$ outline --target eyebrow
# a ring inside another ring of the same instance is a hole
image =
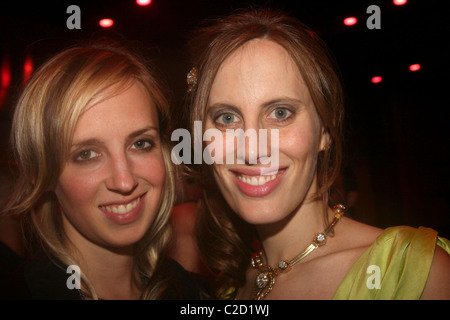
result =
[[[266,102],[262,104],[262,108],[266,109],[267,108],[273,105],[282,104],[291,104],[296,106],[300,105],[304,105],[303,101],[299,99],[287,97],[281,97]],[[239,108],[233,105],[228,104],[224,103],[215,103],[213,104],[208,106],[207,109],[207,114],[211,116],[212,115],[219,110],[228,109],[240,114]]]
[[[148,131],[156,131],[154,132],[159,133],[159,129],[158,127],[150,126],[139,130],[135,131],[128,135],[128,138],[134,138],[141,135],[142,134],[147,132]]]
[[[72,144],[71,149],[76,149],[85,146],[99,146],[104,144],[102,141],[96,138],[90,138],[92,139],[88,139],[77,142]],[[135,131],[129,134],[127,138],[128,139],[132,139],[137,137],[149,131],[154,131],[159,134],[159,128],[157,127],[150,126]]]
[[[302,100],[294,98],[286,97],[279,97],[281,98],[274,99],[267,102],[262,105],[266,108],[272,105],[281,104],[286,104],[286,103],[294,105],[304,105],[304,103]]]

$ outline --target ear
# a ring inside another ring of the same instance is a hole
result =
[[[332,142],[330,136],[330,135],[323,127],[322,130],[319,147],[319,152],[324,151],[326,151],[330,147]]]

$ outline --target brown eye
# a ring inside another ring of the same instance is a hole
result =
[[[133,144],[132,149],[141,150],[147,150],[151,149],[154,145],[155,144],[151,141],[147,140],[138,140]]]
[[[100,156],[95,151],[89,150],[84,150],[77,155],[76,160],[81,161],[85,161],[90,160],[94,158]]]

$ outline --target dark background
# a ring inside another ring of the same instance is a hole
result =
[[[312,27],[327,43],[336,57],[342,73],[346,95],[346,166],[354,174],[359,198],[350,212],[355,219],[383,228],[404,224],[416,227],[422,225],[436,229],[449,238],[450,219],[447,183],[449,179],[448,131],[449,127],[448,107],[449,37],[448,18],[443,7],[444,1],[410,0],[405,6],[394,6],[391,1],[384,0],[262,1],[223,0],[219,1],[182,0],[154,0],[148,7],[138,7],[133,0],[50,1],[1,1],[0,8],[0,63],[9,57],[11,69],[11,84],[0,107],[0,160],[3,168],[7,168],[9,160],[8,138],[14,103],[22,86],[22,71],[26,54],[31,55],[35,69],[52,55],[77,41],[84,40],[101,33],[120,34],[129,39],[138,40],[148,46],[156,64],[166,78],[173,95],[174,107],[178,107],[186,89],[185,78],[190,66],[185,45],[193,29],[205,19],[230,13],[234,10],[251,5],[265,5],[288,12]],[[81,30],[70,30],[66,28],[67,6],[77,4],[81,10]],[[374,4],[381,8],[381,30],[370,30],[366,27],[367,7]],[[115,25],[106,31],[98,26],[98,20],[105,17],[115,19]],[[358,24],[352,27],[343,26],[342,20],[349,15],[359,18]],[[408,68],[411,63],[420,63],[423,69],[411,73]],[[377,75],[383,76],[384,82],[372,85],[370,78]]]

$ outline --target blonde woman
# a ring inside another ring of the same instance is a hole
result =
[[[120,46],[96,43],[65,50],[48,61],[34,75],[22,94],[15,109],[12,128],[12,144],[20,172],[16,187],[7,206],[7,211],[20,215],[31,257],[16,276],[9,278],[7,284],[2,286],[4,296],[46,299],[157,299],[198,298],[196,288],[185,271],[176,263],[165,258],[165,250],[171,233],[168,222],[174,199],[174,179],[169,153],[169,105],[156,78],[139,57]]]

